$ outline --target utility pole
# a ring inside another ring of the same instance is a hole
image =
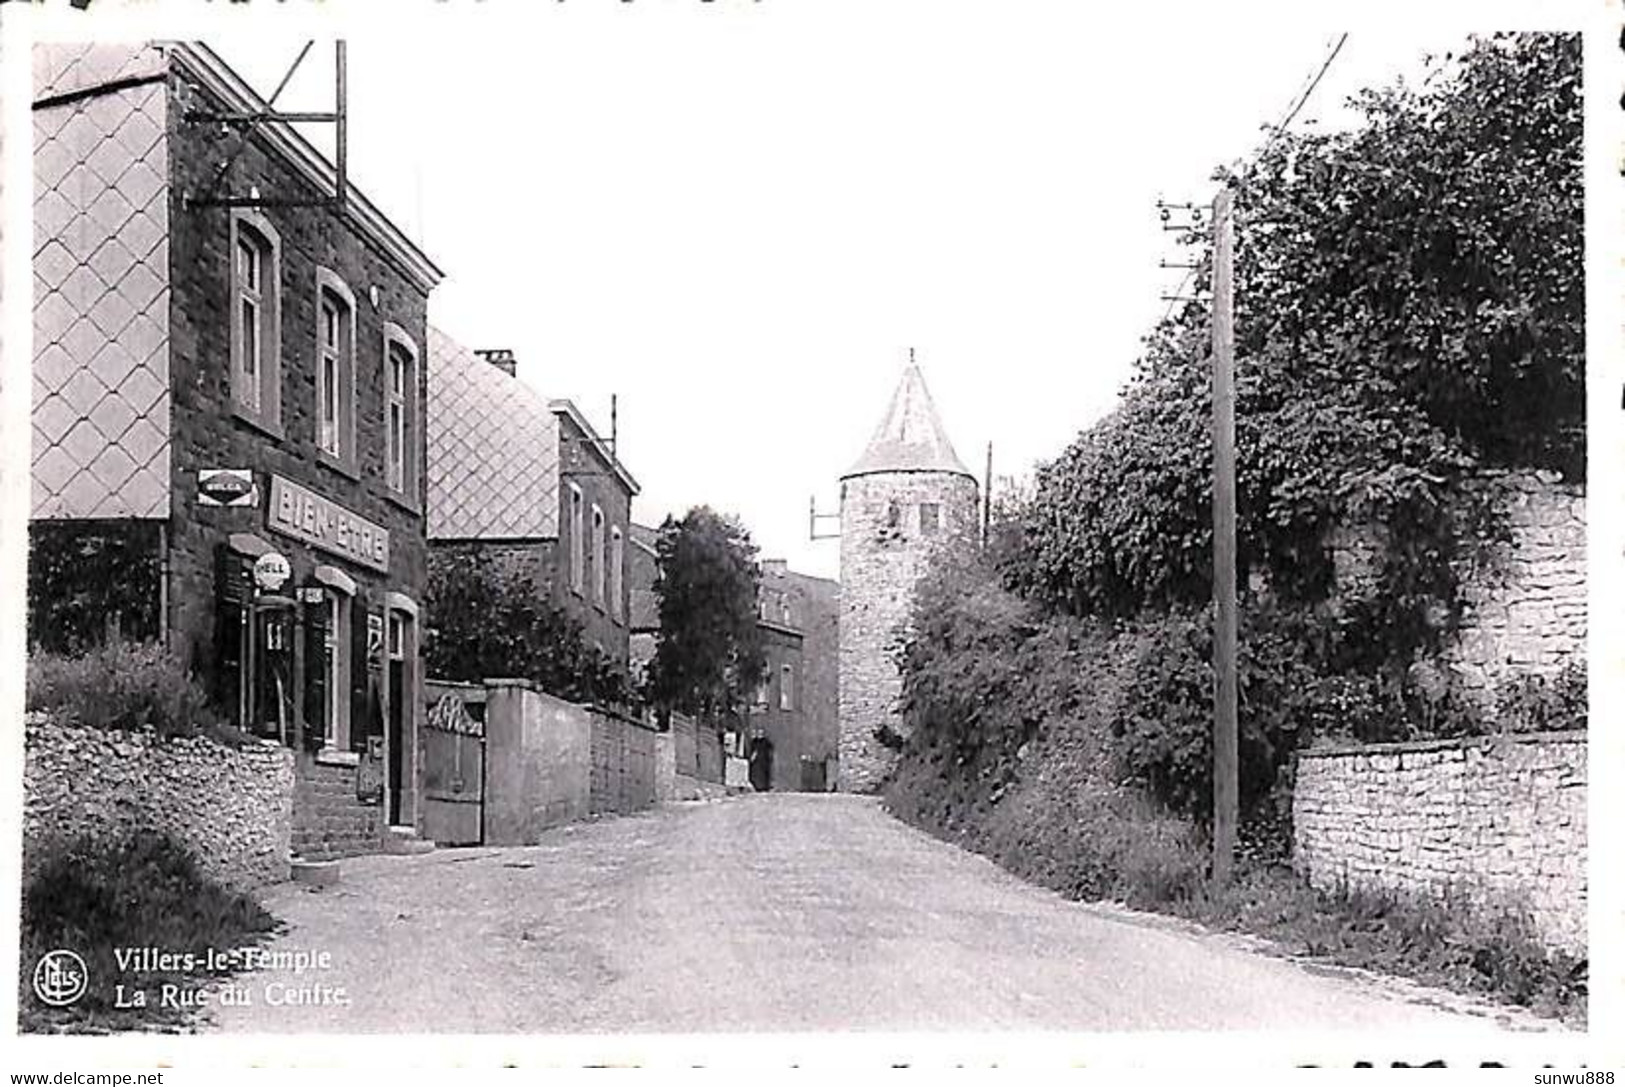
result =
[[[1234,399],[1233,252],[1232,190],[1226,185],[1213,200],[1213,276],[1212,301],[1214,491],[1213,496],[1214,538],[1213,590],[1216,608],[1215,659],[1216,672],[1213,746],[1213,829],[1212,882],[1219,887],[1228,883],[1232,875],[1238,814],[1238,725],[1235,443]]]
[[[990,440],[987,444],[982,496],[983,500],[981,534],[981,545],[985,550],[989,540],[991,519],[993,444]]]

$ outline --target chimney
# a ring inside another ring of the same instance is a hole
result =
[[[499,348],[492,349],[476,349],[475,353],[510,377],[516,376],[516,369],[517,361],[514,353],[511,349]]]

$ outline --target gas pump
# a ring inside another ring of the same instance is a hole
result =
[[[267,552],[256,560],[253,570],[255,592],[252,604],[253,638],[253,730],[258,734],[276,736],[284,745],[292,742],[293,722],[293,646],[295,615],[295,600],[278,593],[291,574],[291,568],[286,558],[275,552]]]

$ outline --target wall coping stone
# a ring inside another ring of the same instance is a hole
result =
[[[606,718],[623,722],[653,733],[659,734],[664,731],[640,718],[629,715],[616,710],[590,703],[581,705],[588,712]]]
[[[1512,744],[1561,743],[1587,744],[1587,730],[1573,730],[1496,734],[1480,736],[1382,743],[1341,745],[1297,751],[1298,760],[1346,757],[1360,755],[1425,752],[1453,749],[1486,748]]]
[[[487,687],[517,687],[539,692],[538,686],[528,679],[516,677],[496,677],[483,679],[483,685]]]

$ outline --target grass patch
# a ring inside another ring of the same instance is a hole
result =
[[[1543,948],[1526,910],[1458,900],[1439,902],[1389,895],[1341,891],[1332,895],[1314,890],[1285,867],[1244,867],[1229,887],[1174,903],[1170,911],[1212,927],[1264,937],[1294,955],[1411,978],[1421,983],[1507,1002],[1543,1015],[1584,1023],[1588,988],[1588,959]]]
[[[167,836],[144,832],[117,843],[81,838],[44,862],[23,887],[19,992],[19,1029],[28,1033],[101,1033],[137,1030],[184,1029],[192,1020],[196,1010],[163,1001],[164,986],[174,986],[177,994],[196,992],[211,979],[227,976],[229,969],[209,970],[202,960],[210,949],[223,950],[255,944],[280,927],[278,921],[248,896],[215,883],[201,873],[193,856]],[[55,949],[70,949],[82,957],[89,972],[84,996],[68,1007],[54,1008],[39,1000],[33,988],[33,971],[42,954]],[[188,969],[177,962],[149,971],[132,969],[137,964],[119,961],[119,950],[145,948],[197,959]],[[118,985],[123,984],[126,1006],[138,990],[146,994],[145,1007],[120,1006]]]
[[[1544,949],[1524,911],[1457,902],[1439,904],[1352,893],[1326,894],[1314,890],[1283,864],[1243,858],[1231,886],[1216,892],[1207,885],[1208,845],[1188,822],[1157,811],[1134,792],[1091,782],[1083,760],[1053,748],[1033,758],[1031,776],[987,791],[973,761],[950,768],[925,758],[905,759],[886,791],[886,806],[895,816],[946,840],[985,855],[1016,875],[1076,900],[1116,902],[1266,939],[1290,955],[1412,979],[1420,983],[1523,1007],[1544,1015],[1583,1025],[1586,1016],[1588,960]]]

